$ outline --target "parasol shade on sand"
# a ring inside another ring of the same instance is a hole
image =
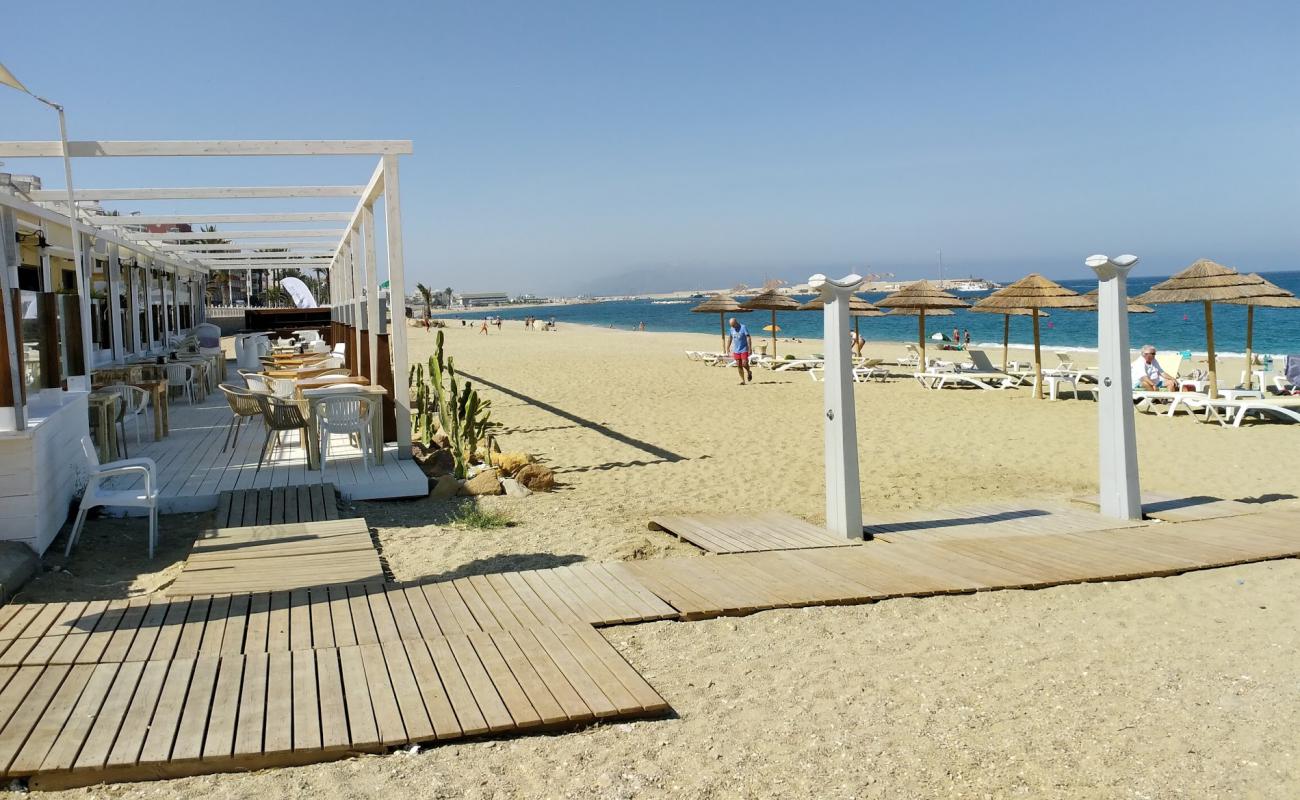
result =
[[[1001,309],[981,308],[977,305],[969,309],[975,312],[1000,314],[1004,315],[1003,349],[1002,370],[1007,373],[1009,362],[1009,321],[1011,316],[1032,316],[1034,312],[1028,309]],[[1046,311],[1038,311],[1040,318],[1051,317]]]
[[[1095,302],[1037,273],[1033,273],[993,293],[975,304],[975,308],[1003,312],[1009,310],[1030,310],[1033,326],[1034,362],[1035,383],[1034,394],[1036,399],[1043,399],[1039,317],[1041,309],[1095,310]]]
[[[691,309],[691,313],[719,313],[722,342],[722,348],[725,352],[727,336],[725,316],[730,313],[747,313],[751,310],[744,307],[733,298],[723,293],[719,293]]]
[[[925,317],[929,314],[934,316],[936,311],[958,308],[966,308],[970,305],[959,298],[944,291],[927,281],[922,280],[908,285],[878,301],[876,305],[881,308],[892,309],[894,313],[904,309],[915,311],[918,316],[918,341],[920,352],[920,369],[925,372],[928,364],[926,357]]]
[[[850,314],[853,318],[855,335],[860,339],[859,326],[859,319],[863,317],[878,317],[883,316],[887,313],[866,300],[851,294],[849,305]],[[818,297],[799,306],[797,310],[806,311],[822,311],[825,303]]]
[[[749,310],[771,310],[771,315],[772,351],[773,358],[777,355],[777,340],[776,333],[778,329],[775,315],[777,311],[790,311],[799,309],[799,303],[793,299],[773,289],[762,293],[741,304],[745,308]],[[766,326],[763,330],[769,330]]]
[[[1207,259],[1200,259],[1183,271],[1156,285],[1150,290],[1134,299],[1137,303],[1148,304],[1203,302],[1206,328],[1207,356],[1209,370],[1208,391],[1211,398],[1218,398],[1217,374],[1213,332],[1213,302],[1245,301],[1254,298],[1287,296],[1287,292],[1256,275],[1239,273],[1235,270]]]
[[[1245,345],[1246,367],[1246,389],[1253,389],[1254,372],[1253,367],[1253,337],[1254,311],[1256,307],[1281,308],[1300,308],[1300,301],[1290,292],[1279,287],[1256,274],[1252,273],[1248,277],[1259,278],[1267,286],[1277,290],[1278,294],[1274,295],[1224,301],[1230,304],[1246,306],[1247,321]]]

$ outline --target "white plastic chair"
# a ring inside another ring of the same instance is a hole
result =
[[[158,492],[157,469],[155,462],[149,458],[141,457],[118,460],[103,464],[99,463],[94,443],[89,436],[82,436],[81,443],[90,471],[89,480],[82,497],[76,518],[65,549],[65,557],[69,556],[72,548],[79,537],[89,510],[96,507],[140,507],[149,509],[148,555],[152,559],[157,538],[157,502]],[[110,478],[140,475],[143,484],[141,488],[125,489],[111,489],[103,486]]]
[[[342,342],[338,342],[332,348],[331,352],[335,355],[342,357],[346,357],[346,344]]]
[[[191,365],[180,363],[168,363],[165,368],[169,387],[181,387],[187,397],[190,404],[194,403],[194,370]]]
[[[317,340],[307,344],[307,352],[318,354],[326,354],[331,352],[330,347],[327,343],[322,340]]]
[[[373,414],[377,411],[377,404],[367,396],[355,392],[362,387],[356,385],[340,384],[315,392],[311,401],[319,430],[321,470],[326,467],[331,436],[337,434],[355,435],[368,476],[370,472],[370,459],[374,458],[370,434]],[[323,391],[327,396],[319,396]]]
[[[310,343],[320,341],[321,337],[319,332],[315,330],[295,330],[293,333],[299,342],[304,343]]]
[[[148,420],[149,393],[138,387],[126,384],[113,384],[105,387],[101,391],[117,394],[122,404],[123,412],[123,419],[130,419],[135,430],[137,444],[141,443],[139,418],[144,415]]]

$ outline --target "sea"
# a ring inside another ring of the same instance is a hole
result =
[[[719,315],[691,313],[690,309],[702,300],[663,301],[637,299],[586,302],[542,307],[493,309],[474,313],[452,313],[446,316],[478,320],[490,315],[511,322],[529,317],[625,330],[638,328],[642,322],[649,331],[719,333]],[[1154,313],[1128,314],[1130,341],[1134,349],[1149,343],[1164,351],[1204,355],[1206,347],[1203,305],[1199,303],[1156,305]],[[1277,356],[1300,353],[1300,309],[1256,308],[1254,318],[1253,352]],[[1097,345],[1097,315],[1090,312],[1053,310],[1039,323],[1042,346],[1056,350],[1095,350]],[[973,346],[1001,347],[1004,316],[957,309],[953,316],[926,318],[927,336],[969,330]],[[1223,357],[1244,356],[1246,331],[1246,307],[1216,302],[1213,309],[1216,353]],[[867,341],[915,342],[918,334],[916,316],[860,318],[859,331]],[[780,338],[819,339],[822,335],[822,314],[793,311],[777,313]],[[1010,320],[1011,346],[1032,346],[1032,319],[1014,316]],[[1300,271],[1265,273],[1266,279],[1300,296]],[[761,329],[772,321],[769,310],[739,315],[756,338],[763,336]],[[1129,296],[1135,297],[1166,278],[1162,277],[1135,277],[1128,280]],[[1097,280],[1059,280],[1061,284],[1082,294],[1097,288]],[[972,303],[988,293],[954,293]],[[861,295],[870,302],[883,298],[886,294],[866,292]],[[795,296],[801,302],[812,298]]]

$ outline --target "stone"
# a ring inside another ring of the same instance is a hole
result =
[[[536,463],[525,465],[515,473],[514,478],[524,487],[534,492],[550,492],[555,484],[555,473],[549,468]]]
[[[446,433],[440,430],[431,435],[431,441],[432,445],[439,448],[446,449],[450,447],[450,440]]]
[[[448,474],[438,478],[430,495],[431,498],[437,500],[445,500],[455,496],[458,492],[461,485],[459,480],[454,477],[454,475]]]
[[[455,468],[455,462],[452,454],[449,450],[444,449],[433,452],[432,456],[426,461],[425,468],[426,473],[433,477],[439,477],[453,473]]]
[[[497,495],[502,493],[502,486],[495,469],[488,468],[482,470],[467,480],[460,488],[459,494],[469,496]]]
[[[522,452],[505,452],[496,454],[492,457],[493,465],[497,467],[503,475],[512,476],[521,468],[532,462],[532,458],[529,454]]]
[[[522,498],[531,495],[532,491],[522,485],[516,480],[512,478],[502,478],[501,484],[505,494],[510,497],[515,498]]]
[[[13,597],[15,593],[33,577],[38,569],[39,561],[33,550],[26,545],[16,541],[0,541],[0,598],[6,601]]]

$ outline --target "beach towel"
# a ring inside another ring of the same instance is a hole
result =
[[[1285,375],[1288,381],[1294,386],[1300,386],[1300,355],[1291,354],[1293,355],[1287,355],[1286,360]]]

